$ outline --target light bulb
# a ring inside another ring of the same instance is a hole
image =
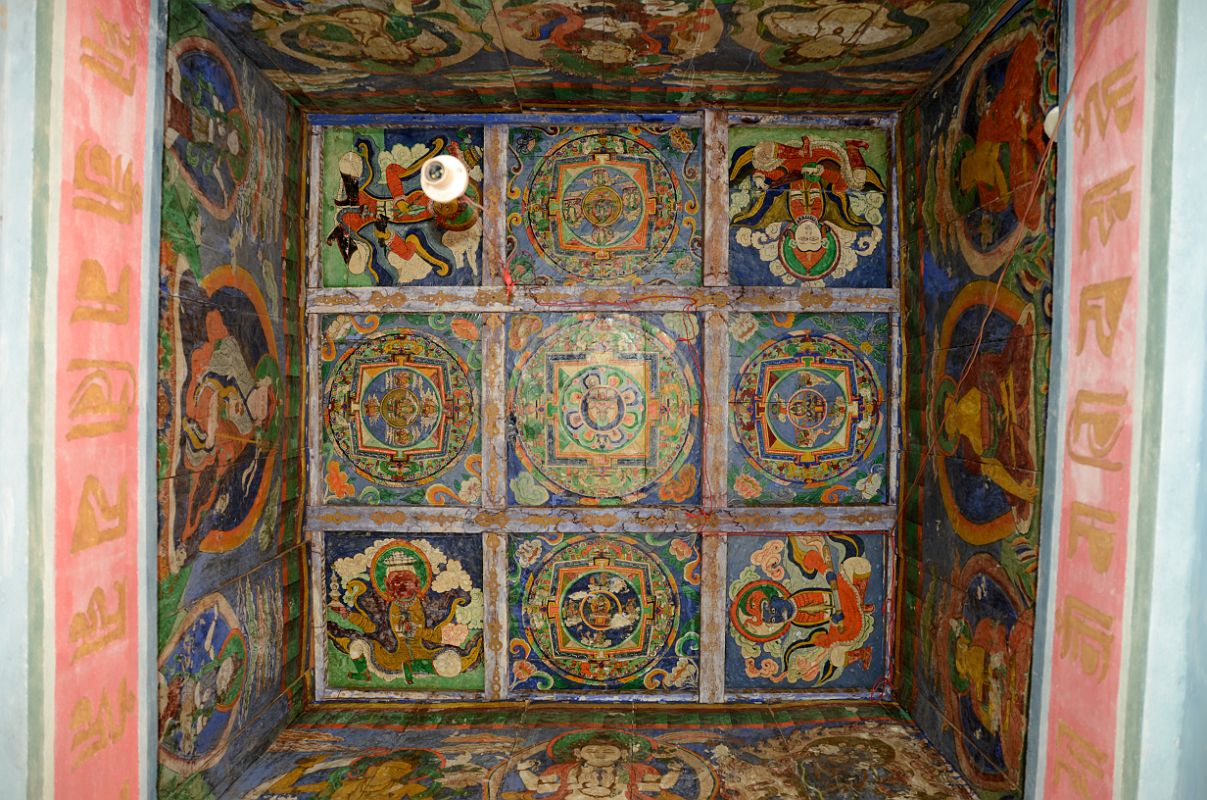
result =
[[[425,194],[434,201],[442,203],[449,203],[461,197],[468,187],[468,174],[466,166],[460,159],[450,155],[439,155],[428,160],[421,169],[421,186]]]
[[[1043,128],[1046,134],[1049,139],[1054,139],[1058,132],[1061,111],[1060,106],[1054,106],[1046,113],[1043,123]]]

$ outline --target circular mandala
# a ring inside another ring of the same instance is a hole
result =
[[[770,343],[743,364],[731,393],[734,435],[746,451],[750,460],[777,481],[814,487],[845,474],[870,453],[878,438],[883,418],[883,391],[873,366],[854,346],[832,335],[799,334]]]
[[[529,237],[545,259],[564,272],[589,281],[609,281],[631,275],[657,260],[675,239],[679,219],[679,192],[675,177],[656,150],[634,138],[612,133],[591,133],[569,140],[550,152],[536,168],[524,199]]]
[[[411,331],[398,331],[368,340],[349,349],[337,363],[327,385],[326,434],[360,474],[384,485],[401,486],[424,482],[439,474],[458,458],[476,433],[476,393],[464,361],[435,338]]]
[[[584,370],[574,375],[564,395],[560,411],[563,425],[568,435],[583,448],[600,452],[614,452],[631,443],[645,427],[646,390],[635,381],[632,375],[607,365]]]
[[[546,664],[577,683],[606,684],[635,677],[666,656],[678,629],[680,611],[675,580],[660,559],[625,537],[580,538],[552,551],[533,573],[532,580],[523,599],[524,626]]]
[[[578,317],[551,327],[522,358],[512,376],[509,405],[516,424],[517,454],[525,467],[550,489],[596,499],[627,498],[657,482],[677,466],[690,443],[699,400],[696,383],[675,352],[675,342],[665,332],[634,316],[598,317]]]

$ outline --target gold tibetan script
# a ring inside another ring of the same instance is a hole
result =
[[[84,142],[77,151],[73,181],[76,192],[72,202],[74,208],[104,216],[124,224],[129,224],[141,209],[142,201],[141,184],[134,180],[133,162],[111,154],[101,145]]]
[[[99,701],[95,705],[88,697],[80,698],[72,709],[70,723],[73,766],[77,766],[121,739],[125,731],[127,717],[136,709],[136,698],[128,689],[124,676],[114,698],[108,689],[102,691]]]
[[[1092,784],[1100,783],[1105,777],[1107,754],[1095,747],[1074,729],[1063,721],[1058,721],[1052,754],[1055,776],[1053,783],[1054,788],[1060,786],[1062,776],[1067,776],[1075,795],[1083,800],[1097,800],[1101,795],[1097,792],[1091,792]]]
[[[1131,0],[1086,0],[1084,7],[1084,15],[1082,24],[1087,31],[1092,31],[1096,24],[1105,25],[1113,21],[1123,13],[1130,5]]]
[[[99,10],[94,12],[94,17],[100,32],[99,38],[84,37],[80,40],[82,53],[79,59],[80,64],[105,79],[124,94],[132,96],[135,86],[139,40],[137,30],[124,29],[117,23],[110,21]]]
[[[1132,192],[1124,189],[1130,181],[1135,168],[1131,166],[1117,174],[1098,183],[1086,190],[1081,197],[1080,243],[1078,252],[1084,252],[1090,248],[1091,223],[1096,223],[1098,241],[1103,246],[1107,245],[1116,224],[1129,216],[1132,202]]]
[[[93,590],[86,610],[74,613],[69,624],[69,639],[75,647],[71,657],[72,663],[105,647],[110,644],[124,639],[126,635],[126,590],[125,581],[118,581],[113,584],[113,609],[109,611],[109,604],[104,589],[98,586]]]
[[[89,475],[85,479],[77,512],[77,517],[73,530],[71,552],[77,553],[103,543],[120,538],[126,533],[128,518],[128,500],[126,475],[120,477],[111,502],[99,479],[94,475]]]
[[[1077,355],[1083,352],[1091,325],[1093,325],[1095,337],[1099,350],[1103,355],[1111,356],[1124,303],[1131,280],[1129,276],[1113,280],[1087,285],[1082,289],[1079,299],[1079,313]]]
[[[1066,444],[1069,456],[1076,462],[1108,471],[1122,470],[1122,462],[1109,458],[1122,433],[1125,417],[1127,396],[1126,392],[1114,393],[1079,390],[1074,400],[1067,427]]]
[[[68,417],[72,425],[66,435],[67,440],[96,437],[125,430],[134,409],[136,378],[133,366],[127,362],[89,359],[72,359],[68,365],[68,371],[83,374],[72,394],[69,403]]]
[[[1087,90],[1082,103],[1084,111],[1076,116],[1074,131],[1082,140],[1081,145],[1083,151],[1089,146],[1091,135],[1096,126],[1100,140],[1105,134],[1107,126],[1113,119],[1116,130],[1123,134],[1131,125],[1135,105],[1135,89],[1137,78],[1135,72],[1136,54],[1107,74]]]
[[[1106,677],[1114,641],[1113,628],[1114,618],[1074,596],[1065,596],[1056,613],[1056,634],[1060,641],[1060,658],[1073,657],[1084,674],[1099,683]]]
[[[1105,573],[1110,567],[1114,551],[1115,532],[1104,526],[1114,526],[1118,514],[1079,502],[1074,501],[1068,510],[1069,529],[1067,557],[1071,559],[1076,556],[1080,540],[1085,540],[1088,545],[1090,563],[1097,573]]]
[[[84,259],[81,265],[75,291],[76,306],[71,315],[71,322],[89,321],[120,325],[127,324],[129,320],[130,292],[130,266],[124,266],[118,278],[116,288],[110,292],[107,283],[106,272],[100,262],[94,259]]]

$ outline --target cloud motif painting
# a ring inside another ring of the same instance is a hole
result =
[[[887,536],[882,533],[866,534],[794,534],[786,536],[730,536],[728,540],[728,638],[726,648],[726,686],[731,691],[804,691],[820,689],[871,689],[885,677],[885,567]]]
[[[888,220],[890,215],[886,132],[873,128],[847,129],[820,129],[764,126],[744,126],[730,130],[729,201],[730,232],[729,259],[733,284],[866,288],[888,286]]]

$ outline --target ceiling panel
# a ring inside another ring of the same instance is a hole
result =
[[[900,107],[992,19],[1000,0],[557,0],[257,0],[200,0],[195,4],[272,80],[310,109],[329,112],[500,111],[591,108],[650,110],[717,104],[759,110],[874,110]]]

